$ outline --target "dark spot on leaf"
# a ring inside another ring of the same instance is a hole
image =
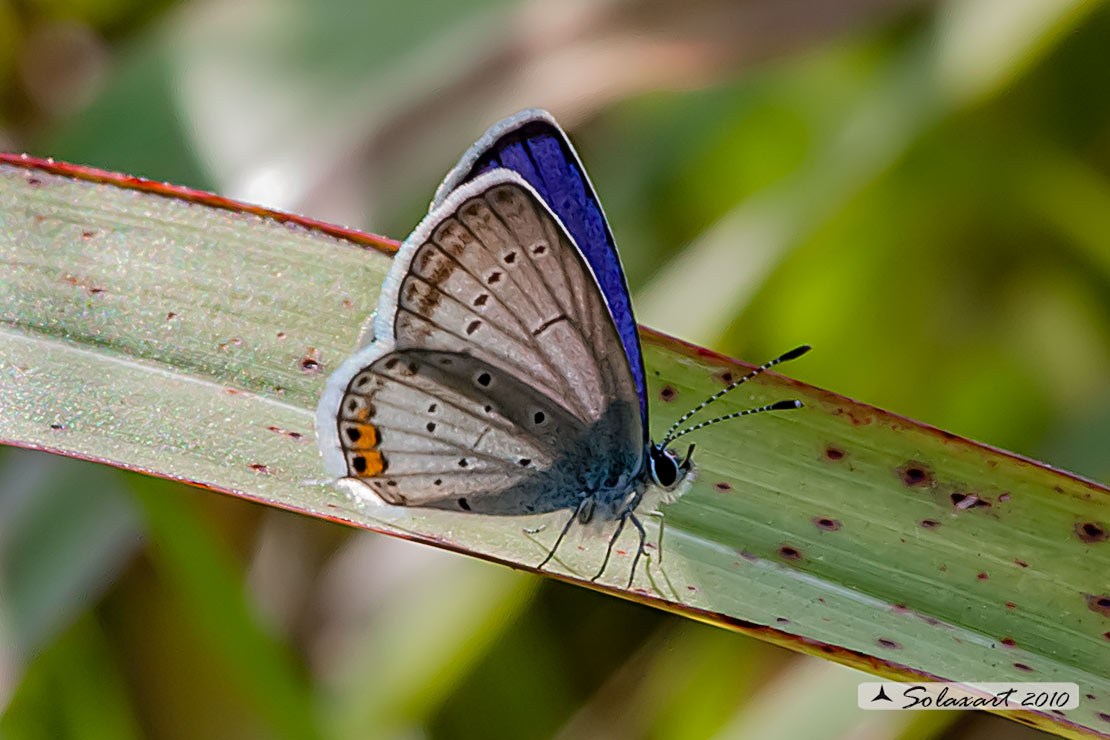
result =
[[[787,560],[797,560],[802,557],[801,553],[794,547],[787,545],[782,545],[778,551],[781,557]]]
[[[726,370],[716,375],[721,381],[724,385],[730,385],[735,380],[735,376],[731,370]]]
[[[879,646],[890,649],[900,649],[903,647],[895,641],[891,640],[887,638],[879,638],[875,641]]]
[[[1091,544],[1106,541],[1110,536],[1102,525],[1094,522],[1082,522],[1075,525],[1075,532],[1084,543]]]
[[[461,509],[467,511],[471,511],[471,506],[465,498],[458,498],[457,502]]]
[[[873,414],[860,407],[839,407],[834,411],[834,415],[841,416],[847,416],[852,426],[861,426],[870,424],[873,420]]]
[[[982,508],[991,506],[990,502],[985,500],[974,494],[954,492],[950,495],[950,499],[957,510],[963,511],[974,508]]]
[[[1060,485],[1059,487],[1058,485],[1053,487],[1053,489],[1056,493],[1060,494],[1064,494],[1064,490]]]
[[[268,472],[268,469],[266,465],[259,463],[253,463],[248,466],[255,472],[264,473]]]
[[[930,519],[925,519],[920,522],[920,527],[928,529],[934,529],[940,526],[940,522]]]
[[[1008,601],[1004,603],[1004,604],[1007,609],[1011,609],[1012,610],[1017,608],[1017,607],[1016,603]]]
[[[62,430],[65,428],[62,424],[58,423],[52,423],[51,425],[50,423],[50,428],[54,430]]]
[[[281,340],[285,339],[287,335],[285,332],[280,332],[279,330],[276,335],[277,339]]]
[[[1003,503],[1008,502],[1011,498],[1011,494],[1007,492],[1001,493],[998,498],[998,501]]]
[[[1016,662],[1012,665],[1017,669],[1026,672],[1033,672],[1034,669],[1027,665],[1023,663],[1016,663]]]
[[[723,492],[727,492],[732,490],[732,486],[727,482],[722,481],[714,484],[717,491]]]
[[[827,458],[831,460],[840,460],[844,458],[845,452],[838,448],[831,446],[826,448],[825,454]]]
[[[82,233],[82,238],[87,240],[92,238],[96,236],[96,232],[91,230],[84,230]]]
[[[660,394],[660,398],[665,402],[669,402],[674,399],[677,393],[673,387],[666,385],[661,389]]]
[[[790,620],[787,618],[781,617],[777,617],[775,622],[782,624],[789,624]]]
[[[318,371],[320,369],[319,354],[315,348],[310,347],[300,361],[300,366],[303,371],[313,373]]]
[[[1101,712],[1099,712],[1098,715],[1099,718],[1104,721],[1110,723],[1110,714]]]
[[[989,579],[989,575],[985,572],[979,572],[977,575],[977,579],[981,581],[984,581]]]
[[[167,321],[174,319],[177,315],[176,313],[171,311],[167,313],[166,318]]]
[[[1085,597],[1089,609],[1106,617],[1110,617],[1110,596],[1102,595],[1086,594]]]
[[[467,326],[465,331],[469,335],[471,335],[480,327],[481,323],[479,320],[472,320]]]
[[[835,531],[840,529],[842,525],[838,520],[826,517],[817,517],[812,520],[818,528],[829,531]]]
[[[1014,639],[1009,637],[1007,637],[1000,640],[1001,644],[1008,647],[1013,647],[1017,644]]]
[[[912,487],[929,486],[934,482],[931,473],[920,463],[911,461],[900,467],[897,471],[904,485]]]

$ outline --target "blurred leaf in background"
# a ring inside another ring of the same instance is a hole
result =
[[[402,238],[419,218],[438,179],[486,125],[524,106],[546,106],[571,130],[614,224],[643,322],[740,357],[760,360],[803,341],[819,348],[797,373],[806,381],[1110,483],[1110,79],[1106,74],[1110,9],[1081,0],[734,3],[435,1],[216,2],[0,1],[0,146],[193,186]],[[859,713],[851,697],[862,674],[558,583],[211,494],[35,453],[5,449],[0,462],[0,734],[11,738],[78,736],[489,737],[1030,737],[1039,733],[989,715]],[[801,686],[814,697],[812,714],[791,713],[776,703],[784,688]]]

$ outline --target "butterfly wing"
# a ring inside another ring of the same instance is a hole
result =
[[[384,284],[375,325],[376,340],[345,363],[329,379],[317,413],[318,436],[329,472],[360,479],[387,501],[398,504],[457,507],[492,513],[523,513],[568,507],[581,491],[642,469],[643,437],[636,387],[617,332],[590,267],[559,221],[524,179],[509,170],[494,170],[462,186],[431,211],[403,245]]]
[[[565,133],[550,114],[542,110],[526,110],[494,125],[463,156],[438,188],[433,204],[433,209],[459,186],[494,168],[506,168],[517,172],[532,186],[563,224],[580,249],[596,277],[619,336],[637,390],[643,430],[647,434],[647,406],[642,355],[627,284],[608,222],[596,194],[574,149]]]

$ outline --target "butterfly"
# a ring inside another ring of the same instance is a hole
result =
[[[775,359],[718,392],[676,421],[660,443],[651,441],[643,357],[624,273],[605,214],[569,138],[546,110],[527,110],[496,123],[467,151],[438,188],[427,215],[403,243],[384,282],[374,322],[374,340],[344,362],[328,379],[317,410],[318,442],[328,473],[360,482],[385,503],[497,516],[522,516],[566,510],[571,513],[539,569],[550,561],[573,523],[617,522],[596,580],[605,570],[615,543],[628,522],[640,534],[629,583],[645,550],[646,532],[635,512],[650,485],[671,491],[693,470],[692,445],[682,461],[669,443],[704,426],[751,413],[800,407],[798,401],[784,401],[727,415],[678,430],[692,415],[755,375],[809,350],[806,345]]]

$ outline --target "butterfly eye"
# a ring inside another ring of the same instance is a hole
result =
[[[664,488],[670,488],[677,483],[680,477],[680,471],[678,462],[670,453],[663,449],[653,448],[650,453],[650,471],[654,482]]]

